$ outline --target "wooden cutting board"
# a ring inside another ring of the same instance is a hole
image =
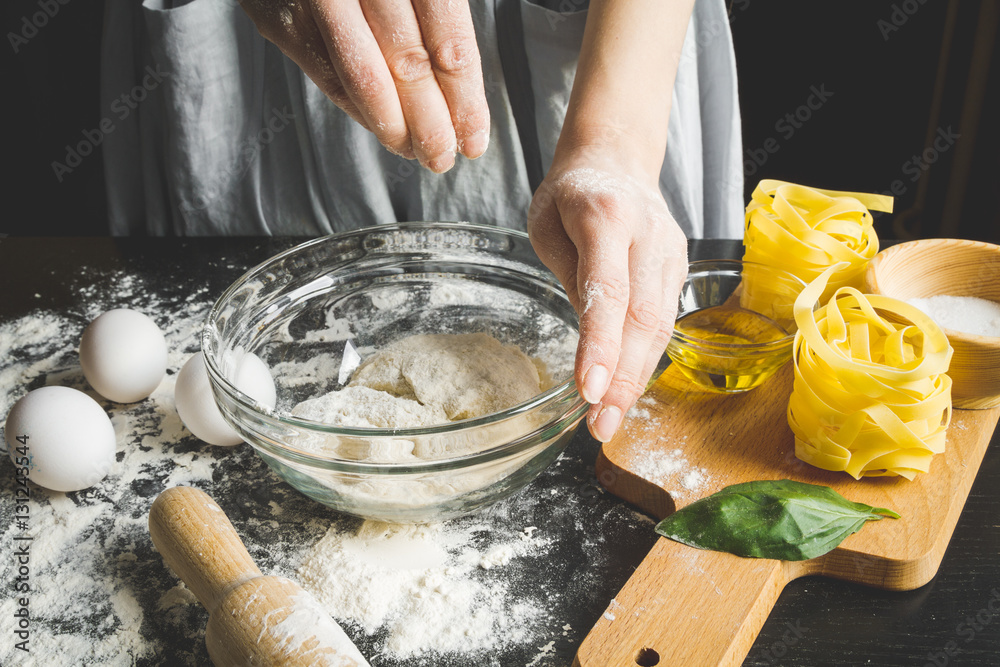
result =
[[[663,537],[658,541],[582,643],[574,664],[583,667],[741,665],[785,584],[799,577],[818,574],[891,590],[910,590],[926,584],[936,573],[1000,415],[1000,410],[954,410],[945,453],[935,456],[930,471],[910,482],[900,478],[869,478],[858,482],[846,474],[820,470],[797,460],[785,412],[792,384],[792,367],[790,363],[763,386],[744,394],[724,395],[702,392],[671,366],[646,393],[613,440],[603,446],[597,461],[598,480],[610,491],[658,518],[731,484],[757,480],[791,479],[830,486],[851,500],[896,510],[903,518],[870,523],[823,557],[797,562],[741,558],[727,554],[694,549]]]

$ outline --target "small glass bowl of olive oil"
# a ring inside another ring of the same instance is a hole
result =
[[[667,355],[683,374],[702,389],[720,393],[740,393],[760,386],[791,358],[795,327],[792,312],[794,301],[806,284],[791,273],[772,267],[736,260],[705,260],[692,262],[680,296],[678,314],[673,335],[666,350]]]

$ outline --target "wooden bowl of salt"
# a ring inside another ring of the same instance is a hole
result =
[[[928,239],[902,243],[883,250],[870,261],[865,274],[866,292],[888,296],[908,302],[924,311],[942,327],[954,350],[948,373],[952,380],[952,401],[955,408],[982,409],[1000,406],[1000,246],[981,242],[953,239]]]

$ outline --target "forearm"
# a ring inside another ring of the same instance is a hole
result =
[[[694,0],[591,0],[577,72],[566,117],[557,147],[557,155],[586,146],[609,147],[628,153],[626,157],[651,178],[659,174],[666,146],[668,121],[675,77]]]

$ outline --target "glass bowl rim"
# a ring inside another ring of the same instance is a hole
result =
[[[717,354],[727,351],[744,350],[763,353],[779,351],[791,345],[795,337],[795,333],[789,333],[777,340],[764,343],[707,343],[702,339],[686,335],[675,328],[672,337],[686,346],[701,349],[711,354],[714,349]],[[804,289],[807,285],[802,279],[787,270],[762,263],[729,258],[706,259],[689,262],[687,275],[684,284],[688,282],[697,268],[705,272],[712,270],[708,267],[713,267],[717,270],[739,269],[741,273],[744,266],[757,267],[782,274],[785,278],[791,278]],[[691,310],[688,315],[703,309]]]
[[[589,406],[577,392],[574,376],[508,409],[479,417],[425,427],[390,429],[337,426],[297,417],[269,409],[237,388],[219,369],[214,355],[208,353],[213,335],[210,322],[214,322],[223,308],[246,283],[291,256],[314,246],[380,231],[429,230],[460,230],[512,237],[530,243],[527,233],[514,229],[476,223],[452,221],[409,221],[381,224],[322,236],[299,243],[263,261],[244,272],[217,298],[208,315],[201,336],[201,347],[213,391],[220,391],[242,411],[284,425],[328,435],[362,438],[394,439],[455,433],[497,423],[529,412],[560,397],[569,398],[570,408],[513,441],[484,450],[452,458],[430,459],[420,464],[363,462],[313,454],[272,441],[265,449],[278,449],[282,456],[290,454],[304,463],[334,464],[354,471],[391,469],[400,471],[423,472],[446,465],[450,470],[461,463],[470,463],[497,458],[500,454],[515,453],[524,447],[526,438],[565,420],[569,415],[577,422]],[[552,273],[542,266],[537,277],[545,279],[555,296],[569,304],[569,299],[561,285]]]

